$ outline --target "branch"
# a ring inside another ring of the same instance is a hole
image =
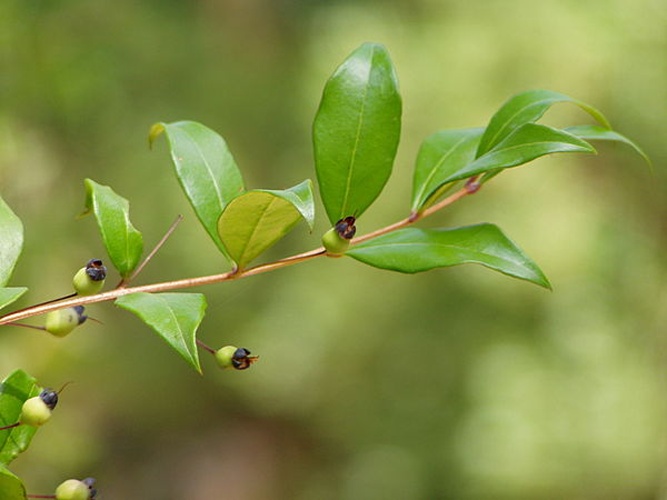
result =
[[[8,325],[32,317],[60,309],[114,300],[122,296],[140,292],[157,293],[208,285],[244,278],[279,269],[327,255],[326,250],[322,247],[310,251],[298,254],[275,261],[240,270],[235,269],[224,273],[131,287],[120,286],[110,291],[88,296],[77,296],[54,302],[47,302],[22,309],[0,317],[0,325]],[[456,192],[422,212],[414,212],[408,217],[400,221],[352,240],[352,244],[360,243],[410,225],[452,204],[470,194],[476,193],[480,186],[473,180]]]

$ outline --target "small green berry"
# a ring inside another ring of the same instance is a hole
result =
[[[55,494],[56,500],[88,500],[95,497],[90,495],[92,491],[90,487],[86,482],[75,479],[68,479],[60,484],[56,489]]]
[[[91,259],[88,263],[75,274],[72,283],[75,290],[79,295],[92,295],[98,293],[104,286],[107,270],[102,261],[98,259]]]
[[[239,370],[243,370],[249,368],[251,364],[255,362],[258,358],[258,356],[250,356],[250,350],[243,348],[238,348],[235,346],[229,345],[218,349],[215,353],[216,360],[219,366],[224,369],[233,368]]]
[[[76,327],[86,321],[87,317],[84,314],[84,306],[76,306],[70,308],[62,309],[50,312],[46,315],[45,326],[45,330],[58,337],[64,337],[70,333]]]
[[[19,421],[22,424],[37,427],[41,426],[51,418],[52,410],[43,399],[38,396],[27,399],[23,404]]]
[[[344,253],[347,249],[349,247],[350,241],[341,237],[335,228],[331,228],[323,235],[322,240],[322,244],[327,251],[328,254],[335,255],[339,255]]]
[[[328,231],[322,236],[322,243],[328,254],[336,256],[344,253],[349,246],[350,241],[356,233],[355,218],[351,216],[341,219]]]

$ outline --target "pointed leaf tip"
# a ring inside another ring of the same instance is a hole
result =
[[[346,252],[348,256],[375,267],[407,273],[416,273],[442,267],[446,267],[469,263],[476,263],[513,277],[528,281],[548,289],[551,288],[549,281],[539,267],[495,225],[487,223],[450,229],[425,229],[411,228],[401,229],[359,244],[354,246]]]
[[[151,126],[149,133],[148,140],[149,149],[152,149],[153,144],[156,139],[165,131],[165,126],[163,122],[158,122]]]
[[[204,294],[192,293],[165,293],[155,294],[139,292],[123,296],[116,300],[116,305],[133,313],[149,326],[173,349],[200,374],[201,370],[196,343],[196,331],[204,317],[206,306],[206,300]]]
[[[636,153],[640,155],[650,168],[652,168],[652,162],[646,153],[635,142],[623,135],[615,131],[605,127],[597,125],[580,125],[566,128],[565,131],[585,140],[597,140],[615,142],[625,144],[631,147]]]

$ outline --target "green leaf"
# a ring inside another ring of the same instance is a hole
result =
[[[42,389],[36,385],[36,379],[21,370],[16,370],[3,380],[0,386],[0,426],[6,426],[18,422],[23,404],[26,400],[39,394]],[[0,431],[0,464],[7,465],[16,458],[19,454],[27,449],[37,429],[28,425],[21,425],[13,428]],[[5,497],[0,495],[4,499]]]
[[[24,287],[14,287],[10,288],[0,288],[0,309],[4,308],[15,301],[23,295],[28,289]]]
[[[229,149],[223,138],[215,132],[201,124],[189,120],[171,123],[159,123],[153,126],[150,135],[151,142],[164,131],[166,135],[177,177],[198,218],[223,255],[230,258],[216,230],[219,217],[230,201],[244,192],[244,184],[241,174]]]
[[[158,333],[160,337],[193,367],[196,371],[201,372],[196,342],[196,331],[204,316],[206,305],[206,300],[204,294],[192,293],[165,293],[155,294],[139,292],[119,297],[115,302],[116,305],[133,313]]]
[[[476,263],[516,278],[526,280],[546,288],[551,288],[548,280],[536,264],[528,257],[494,225],[485,223],[477,225],[450,229],[425,229],[409,228],[398,230],[353,246],[346,254],[357,260],[375,267],[407,273],[414,273],[466,263]]]
[[[23,227],[21,221],[0,196],[0,287],[6,285],[10,278],[23,246]]]
[[[256,190],[254,191],[270,193],[291,203],[297,210],[301,216],[306,222],[312,231],[315,219],[315,214],[314,199],[311,180],[306,180],[301,183],[293,187],[286,190]]]
[[[537,121],[552,105],[562,102],[571,102],[585,111],[606,128],[612,128],[602,113],[595,108],[581,101],[572,98],[564,94],[547,90],[531,90],[516,95],[510,98],[492,117],[480,142],[476,156],[480,157],[494,148],[503,141],[518,128],[525,124]]]
[[[565,131],[578,137],[585,140],[599,140],[617,142],[628,145],[632,148],[645,160],[648,165],[651,165],[651,161],[647,154],[633,141],[619,133],[613,130],[597,125],[581,125],[564,128]]]
[[[446,130],[440,131],[430,136],[422,143],[417,158],[413,181],[412,204],[412,211],[416,212],[425,209],[443,193],[443,188],[448,184],[445,180],[458,170],[462,169],[474,160],[479,141],[484,131],[481,127],[457,130]]]
[[[86,188],[86,211],[81,215],[86,215],[93,211],[107,252],[114,266],[123,278],[129,276],[139,263],[143,250],[143,239],[141,233],[134,228],[129,218],[129,201],[115,193],[110,187],[101,185],[90,179],[85,179],[84,183]]]
[[[306,181],[286,191],[262,190],[250,191],[234,199],[223,212],[218,223],[218,231],[227,251],[239,269],[243,268],[250,262],[281,239],[303,218],[312,229],[314,217],[314,208],[312,190],[310,181]]]
[[[452,172],[441,180],[442,184],[464,179],[486,172],[499,170],[524,164],[547,154],[576,152],[585,153],[596,153],[595,149],[585,141],[569,133],[543,125],[528,123],[517,129],[501,143],[492,150],[474,161]]]
[[[0,466],[0,497],[4,500],[26,500],[27,498],[25,488],[21,480],[7,469],[4,467]]]
[[[328,217],[332,224],[347,216],[359,217],[379,195],[390,176],[399,140],[401,124],[401,103],[396,74],[386,49],[380,44],[365,43],[353,52],[337,69],[325,85],[321,102],[314,121],[313,134],[315,163],[320,192]]]

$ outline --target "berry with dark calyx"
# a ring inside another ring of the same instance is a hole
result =
[[[35,427],[39,427],[48,421],[51,417],[52,411],[58,403],[58,393],[51,389],[44,389],[39,395],[28,399],[23,404],[19,421],[21,424],[28,425]]]
[[[70,308],[62,309],[50,312],[46,315],[45,326],[45,330],[58,337],[63,337],[69,334],[76,327],[86,321],[88,317],[82,313],[84,313],[84,306],[75,306]]]
[[[77,479],[69,479],[63,482],[56,488],[55,495],[56,500],[91,500],[95,499],[97,491],[92,486],[95,480],[92,478],[87,478],[82,481]]]
[[[103,287],[107,274],[107,270],[102,261],[98,259],[91,259],[88,263],[75,274],[72,283],[75,290],[79,295],[92,295],[98,293]]]
[[[355,224],[356,220],[352,215],[339,220],[329,231],[327,231],[322,238],[322,243],[329,255],[340,255],[344,253],[349,246],[350,241],[354,236],[356,232],[356,228]]]
[[[245,348],[239,348],[232,345],[228,345],[217,350],[214,354],[217,362],[220,367],[224,369],[233,368],[239,370],[244,370],[250,367],[250,365],[258,359],[258,356],[250,356],[251,352]]]

